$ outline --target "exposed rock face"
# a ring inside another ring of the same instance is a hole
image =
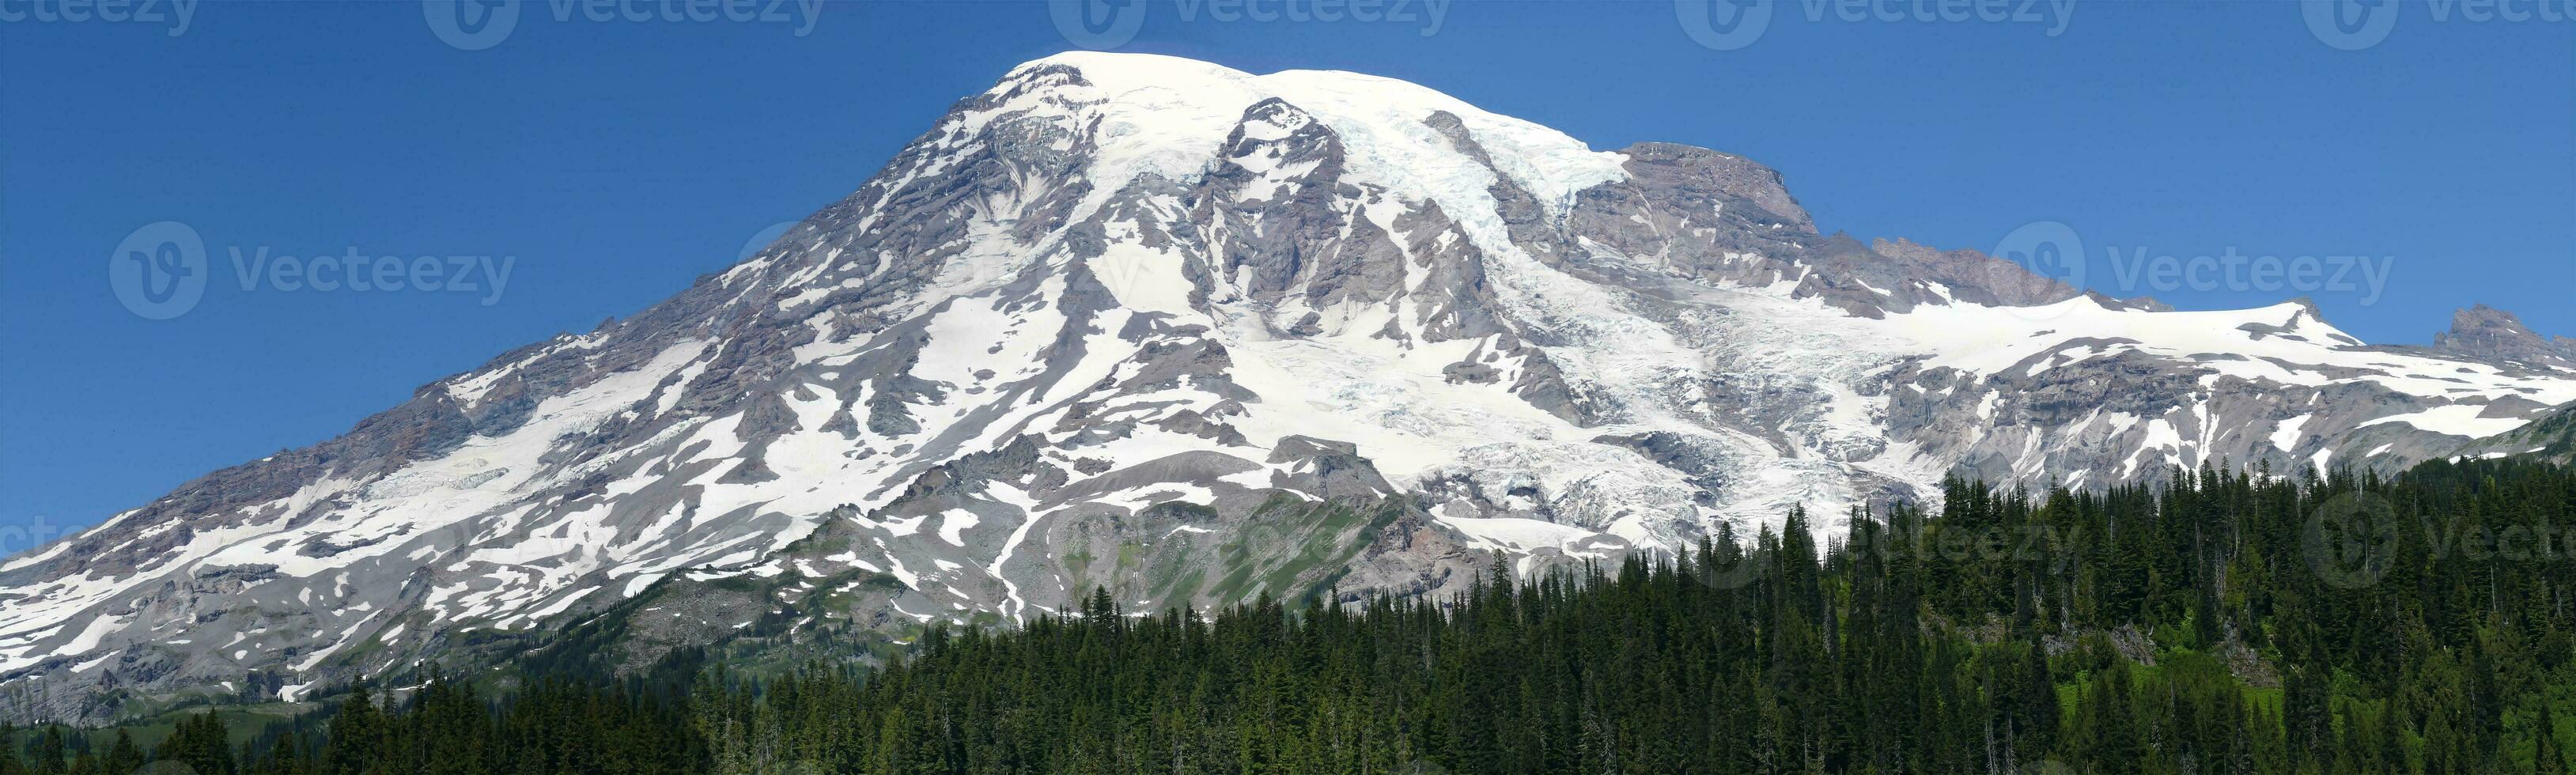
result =
[[[2563,336],[2543,337],[2531,331],[2512,313],[2479,304],[2456,312],[2452,329],[2436,335],[2434,347],[2438,350],[2485,359],[2510,361],[2559,367],[2576,367],[2576,340]]]
[[[2568,363],[2538,358],[2534,337],[2458,337],[2436,349],[2364,347],[2300,305],[2194,313],[2092,296],[1978,253],[1822,234],[1772,170],[1731,154],[1656,143],[1608,153],[1410,84],[1344,73],[1248,74],[1161,56],[1070,54],[1027,63],[953,109],[867,183],[752,257],[631,318],[524,348],[434,385],[333,441],[217,472],[64,542],[0,565],[0,716],[108,719],[129,699],[211,695],[300,698],[339,680],[506,654],[557,637],[606,640],[618,666],[641,666],[669,647],[826,625],[899,637],[930,622],[1003,623],[1063,608],[1097,584],[1131,607],[1228,604],[1263,594],[1436,594],[1455,589],[1500,551],[1523,572],[1694,542],[1724,523],[1748,528],[1804,504],[1833,532],[1848,508],[1930,495],[1945,473],[2089,487],[2147,480],[2173,464],[2402,466],[2512,428],[2576,397]],[[2464,329],[2502,331],[2484,314]]]
[[[2576,403],[2554,409],[2537,420],[2501,434],[2476,441],[2451,451],[2451,457],[2485,459],[2516,456],[2553,462],[2563,465],[2576,465]]]

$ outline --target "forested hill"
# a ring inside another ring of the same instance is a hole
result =
[[[757,680],[710,669],[686,692],[629,684],[547,683],[495,704],[442,680],[398,703],[344,702],[334,715],[264,730],[248,747],[230,748],[218,723],[192,722],[156,752],[205,772],[254,773],[1150,773],[1704,773],[2161,773],[2564,772],[2575,707],[2576,564],[2565,526],[2576,525],[2576,473],[2554,464],[2509,460],[2427,463],[2393,480],[2176,470],[2165,483],[2103,492],[2003,492],[1952,480],[1940,514],[1899,507],[1818,548],[1800,513],[1779,533],[1723,537],[1681,556],[1542,579],[1493,578],[1456,599],[1254,604],[1217,613],[1127,613],[1101,592],[1077,615],[1042,618],[1015,632],[933,631],[913,656],[875,671],[835,666]],[[123,772],[146,754],[49,729],[0,772]]]

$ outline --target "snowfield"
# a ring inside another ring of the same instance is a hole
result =
[[[1214,605],[1334,583],[1347,592],[1438,594],[1495,551],[1526,573],[1777,524],[1797,506],[1832,540],[1852,510],[1935,496],[1944,475],[2096,488],[2155,480],[2171,465],[2404,466],[2516,428],[2576,397],[2576,375],[2558,365],[2359,343],[2298,302],[2246,310],[2159,311],[1980,267],[1958,272],[1886,243],[1866,246],[1819,232],[1772,171],[1737,156],[1654,143],[1611,152],[1406,82],[1334,71],[1252,74],[1172,57],[1074,52],[1023,64],[940,120],[873,179],[745,261],[634,317],[509,353],[437,384],[334,441],[223,471],[57,545],[0,564],[0,683],[48,686],[40,699],[0,701],[0,715],[42,719],[114,712],[82,703],[115,675],[152,677],[124,688],[165,698],[275,670],[288,700],[336,682],[456,657],[461,636],[534,643],[571,622],[656,593],[648,620],[677,640],[732,638],[760,615],[699,585],[736,580],[807,616],[882,626],[1009,621],[1063,608],[1096,584],[1127,600]]]

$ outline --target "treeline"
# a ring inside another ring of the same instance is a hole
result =
[[[266,727],[236,749],[222,719],[211,712],[187,717],[147,758],[123,729],[107,751],[73,750],[73,739],[60,728],[40,729],[18,758],[0,756],[0,775],[126,775],[149,761],[175,760],[199,775],[293,775],[410,773],[464,775],[481,773],[687,775],[706,772],[708,753],[694,727],[685,698],[662,698],[625,684],[543,680],[498,702],[486,702],[469,684],[439,676],[399,701],[361,687],[328,713]]]
[[[872,670],[836,665],[759,679],[709,668],[686,690],[593,679],[544,682],[495,703],[442,678],[396,702],[360,692],[323,720],[271,729],[234,751],[211,715],[186,725],[150,755],[186,761],[200,773],[1491,773],[2564,773],[2564,717],[2576,699],[2576,557],[2576,472],[2546,464],[2502,460],[2427,464],[2395,479],[2179,469],[2154,487],[2032,493],[1950,481],[1938,514],[1899,505],[1874,518],[1855,513],[1819,548],[1809,514],[1794,511],[1780,531],[1716,535],[1688,553],[1514,579],[1503,567],[1456,599],[1253,603],[1216,613],[1124,611],[1102,590],[1075,615],[1045,617],[1009,632],[931,630],[908,657]],[[148,756],[128,744],[70,755],[50,730],[0,772],[113,773]]]

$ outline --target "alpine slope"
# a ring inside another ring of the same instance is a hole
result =
[[[1984,254],[1821,233],[1773,170],[1729,153],[1654,142],[1607,151],[1410,83],[1341,71],[1250,73],[1161,55],[1069,53],[1022,64],[948,112],[866,183],[748,259],[628,318],[519,349],[430,386],[336,439],[215,472],[66,540],[0,563],[0,717],[100,721],[188,700],[305,700],[330,687],[584,646],[619,668],[647,665],[674,647],[796,640],[817,629],[903,639],[931,624],[1002,625],[1057,610],[1103,586],[1132,610],[1331,594],[1439,594],[1462,587],[1498,554],[1523,574],[1775,526],[1796,506],[1836,535],[1851,509],[1936,497],[1943,476],[2079,489],[2153,480],[2182,465],[2395,469],[2508,433],[2576,399],[2576,348],[2481,306],[2432,347],[2373,347],[2344,334],[2301,301],[2245,310],[2189,311],[2086,293]]]

